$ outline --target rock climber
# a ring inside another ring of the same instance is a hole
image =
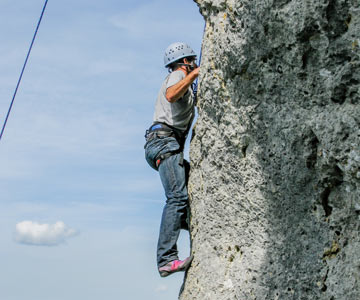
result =
[[[181,41],[170,45],[165,51],[164,64],[170,72],[163,82],[156,101],[152,125],[146,132],[145,157],[149,165],[159,172],[167,200],[162,215],[157,250],[157,265],[161,277],[167,276],[175,272],[187,270],[191,263],[192,256],[179,261],[177,246],[177,242],[181,228],[189,231],[189,208],[187,186],[187,182],[189,171],[189,164],[183,157],[184,144],[192,122],[194,118],[194,96],[192,92],[192,84],[199,74],[200,69],[196,64],[196,55],[192,48]]]

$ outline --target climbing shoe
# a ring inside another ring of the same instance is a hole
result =
[[[192,261],[193,257],[194,256],[191,256],[182,261],[180,260],[175,260],[170,262],[164,266],[163,266],[158,269],[161,277],[165,277],[173,273],[181,271],[186,271],[189,267]]]

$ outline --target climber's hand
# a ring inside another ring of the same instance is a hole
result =
[[[200,69],[200,67],[198,67],[194,69],[191,73],[196,77],[198,77]]]

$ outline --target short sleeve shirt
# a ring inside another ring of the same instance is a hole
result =
[[[185,77],[184,71],[178,70],[180,71],[175,71],[169,74],[164,81],[159,91],[155,106],[155,110],[153,120],[155,122],[160,122],[174,127],[182,131],[185,131],[194,118],[194,100],[192,91],[190,87],[183,97],[175,102],[171,104],[166,98],[166,90],[180,81]]]

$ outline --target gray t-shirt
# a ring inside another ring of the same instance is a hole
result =
[[[182,131],[185,131],[194,118],[194,100],[192,91],[190,86],[188,90],[182,98],[171,104],[166,98],[166,90],[180,81],[185,77],[184,71],[178,70],[180,71],[175,71],[169,74],[164,81],[159,92],[155,106],[155,110],[153,120],[154,122],[158,122],[165,123],[178,129]]]

